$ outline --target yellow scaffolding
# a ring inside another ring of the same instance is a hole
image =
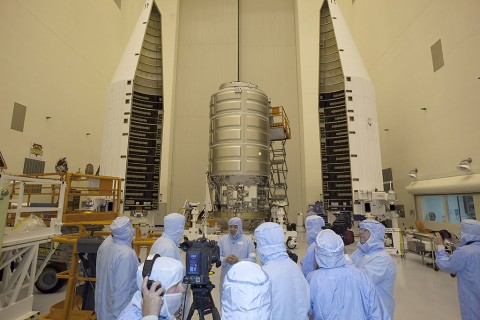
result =
[[[277,106],[271,108],[270,117],[270,128],[271,126],[270,135],[270,140],[280,140],[291,139],[291,131],[288,118],[284,109],[283,106]]]
[[[111,222],[119,215],[121,199],[121,179],[116,177],[91,175],[69,172],[60,174],[52,173],[23,175],[19,176],[40,179],[65,181],[66,187],[63,208],[62,222],[67,223],[73,222],[102,221]],[[22,191],[25,196],[26,203],[21,205],[25,207],[33,206],[42,202],[48,202],[52,208],[60,199],[60,187],[58,184],[46,185],[36,185],[32,184],[24,186],[13,181],[14,187],[11,194],[10,199],[9,209],[11,209],[15,199]],[[98,211],[88,210],[81,207],[81,199],[100,198],[112,203],[111,211],[106,206],[104,211]],[[50,218],[57,218],[57,212],[47,209],[41,211],[40,206],[37,214],[41,214],[47,226],[50,224]],[[7,218],[7,225],[13,226],[15,219],[15,214],[10,214]],[[28,215],[22,213],[22,217]]]
[[[72,246],[72,254],[70,266],[68,270],[57,274],[58,278],[67,280],[67,286],[65,300],[59,302],[51,306],[49,313],[38,318],[40,320],[94,320],[96,317],[93,310],[81,310],[82,301],[82,297],[76,294],[76,289],[78,282],[83,281],[95,282],[96,278],[82,276],[79,272],[79,258],[77,250],[77,243],[78,239],[90,236],[92,234],[86,230],[83,223],[72,223],[67,225],[79,227],[79,232],[75,234],[70,234],[52,238],[52,242],[66,243]],[[159,234],[149,234],[147,238],[141,238],[141,233],[140,228],[136,227],[136,235],[135,240],[131,243],[138,256],[142,247],[146,247],[148,252]],[[106,236],[110,234],[109,232],[99,231],[94,231],[93,236]],[[93,224],[90,222],[84,224]],[[97,224],[104,224],[102,223],[94,223]]]

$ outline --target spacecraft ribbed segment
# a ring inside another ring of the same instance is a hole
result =
[[[221,85],[218,91],[211,96],[210,111],[210,134],[209,175],[214,195],[217,212],[225,212],[239,214],[254,213],[263,218],[269,212],[268,203],[268,181],[270,173],[269,137],[270,119],[270,104],[267,95],[254,84],[243,82],[229,82]]]

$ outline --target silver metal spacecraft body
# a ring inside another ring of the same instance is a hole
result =
[[[255,84],[244,82],[228,82],[221,85],[218,91],[211,96],[210,109],[210,131],[208,176],[213,207],[213,216],[217,218],[228,218],[234,216],[240,216],[244,219],[266,219],[270,214],[270,208],[268,196],[268,185],[270,173],[269,131],[270,127],[270,101],[266,94],[260,90]]]

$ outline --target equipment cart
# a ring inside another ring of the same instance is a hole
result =
[[[433,234],[429,233],[405,232],[405,239],[407,239],[407,244],[406,248],[405,253],[412,253],[421,256],[422,260],[422,264],[428,265],[431,264],[431,267],[436,271],[440,270],[439,269],[435,262],[435,244],[434,240],[435,238]],[[430,260],[432,262],[427,262]]]

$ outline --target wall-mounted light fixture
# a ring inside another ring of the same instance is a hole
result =
[[[0,150],[0,171],[4,171],[2,170],[6,169],[4,170],[8,169],[7,165],[5,161],[1,152]]]
[[[414,169],[409,171],[408,176],[413,179],[416,179],[417,177],[418,169],[416,168]]]
[[[471,171],[470,162],[471,164],[472,160],[471,158],[468,158],[463,160],[457,165],[457,169],[464,172],[468,172],[467,173]]]

